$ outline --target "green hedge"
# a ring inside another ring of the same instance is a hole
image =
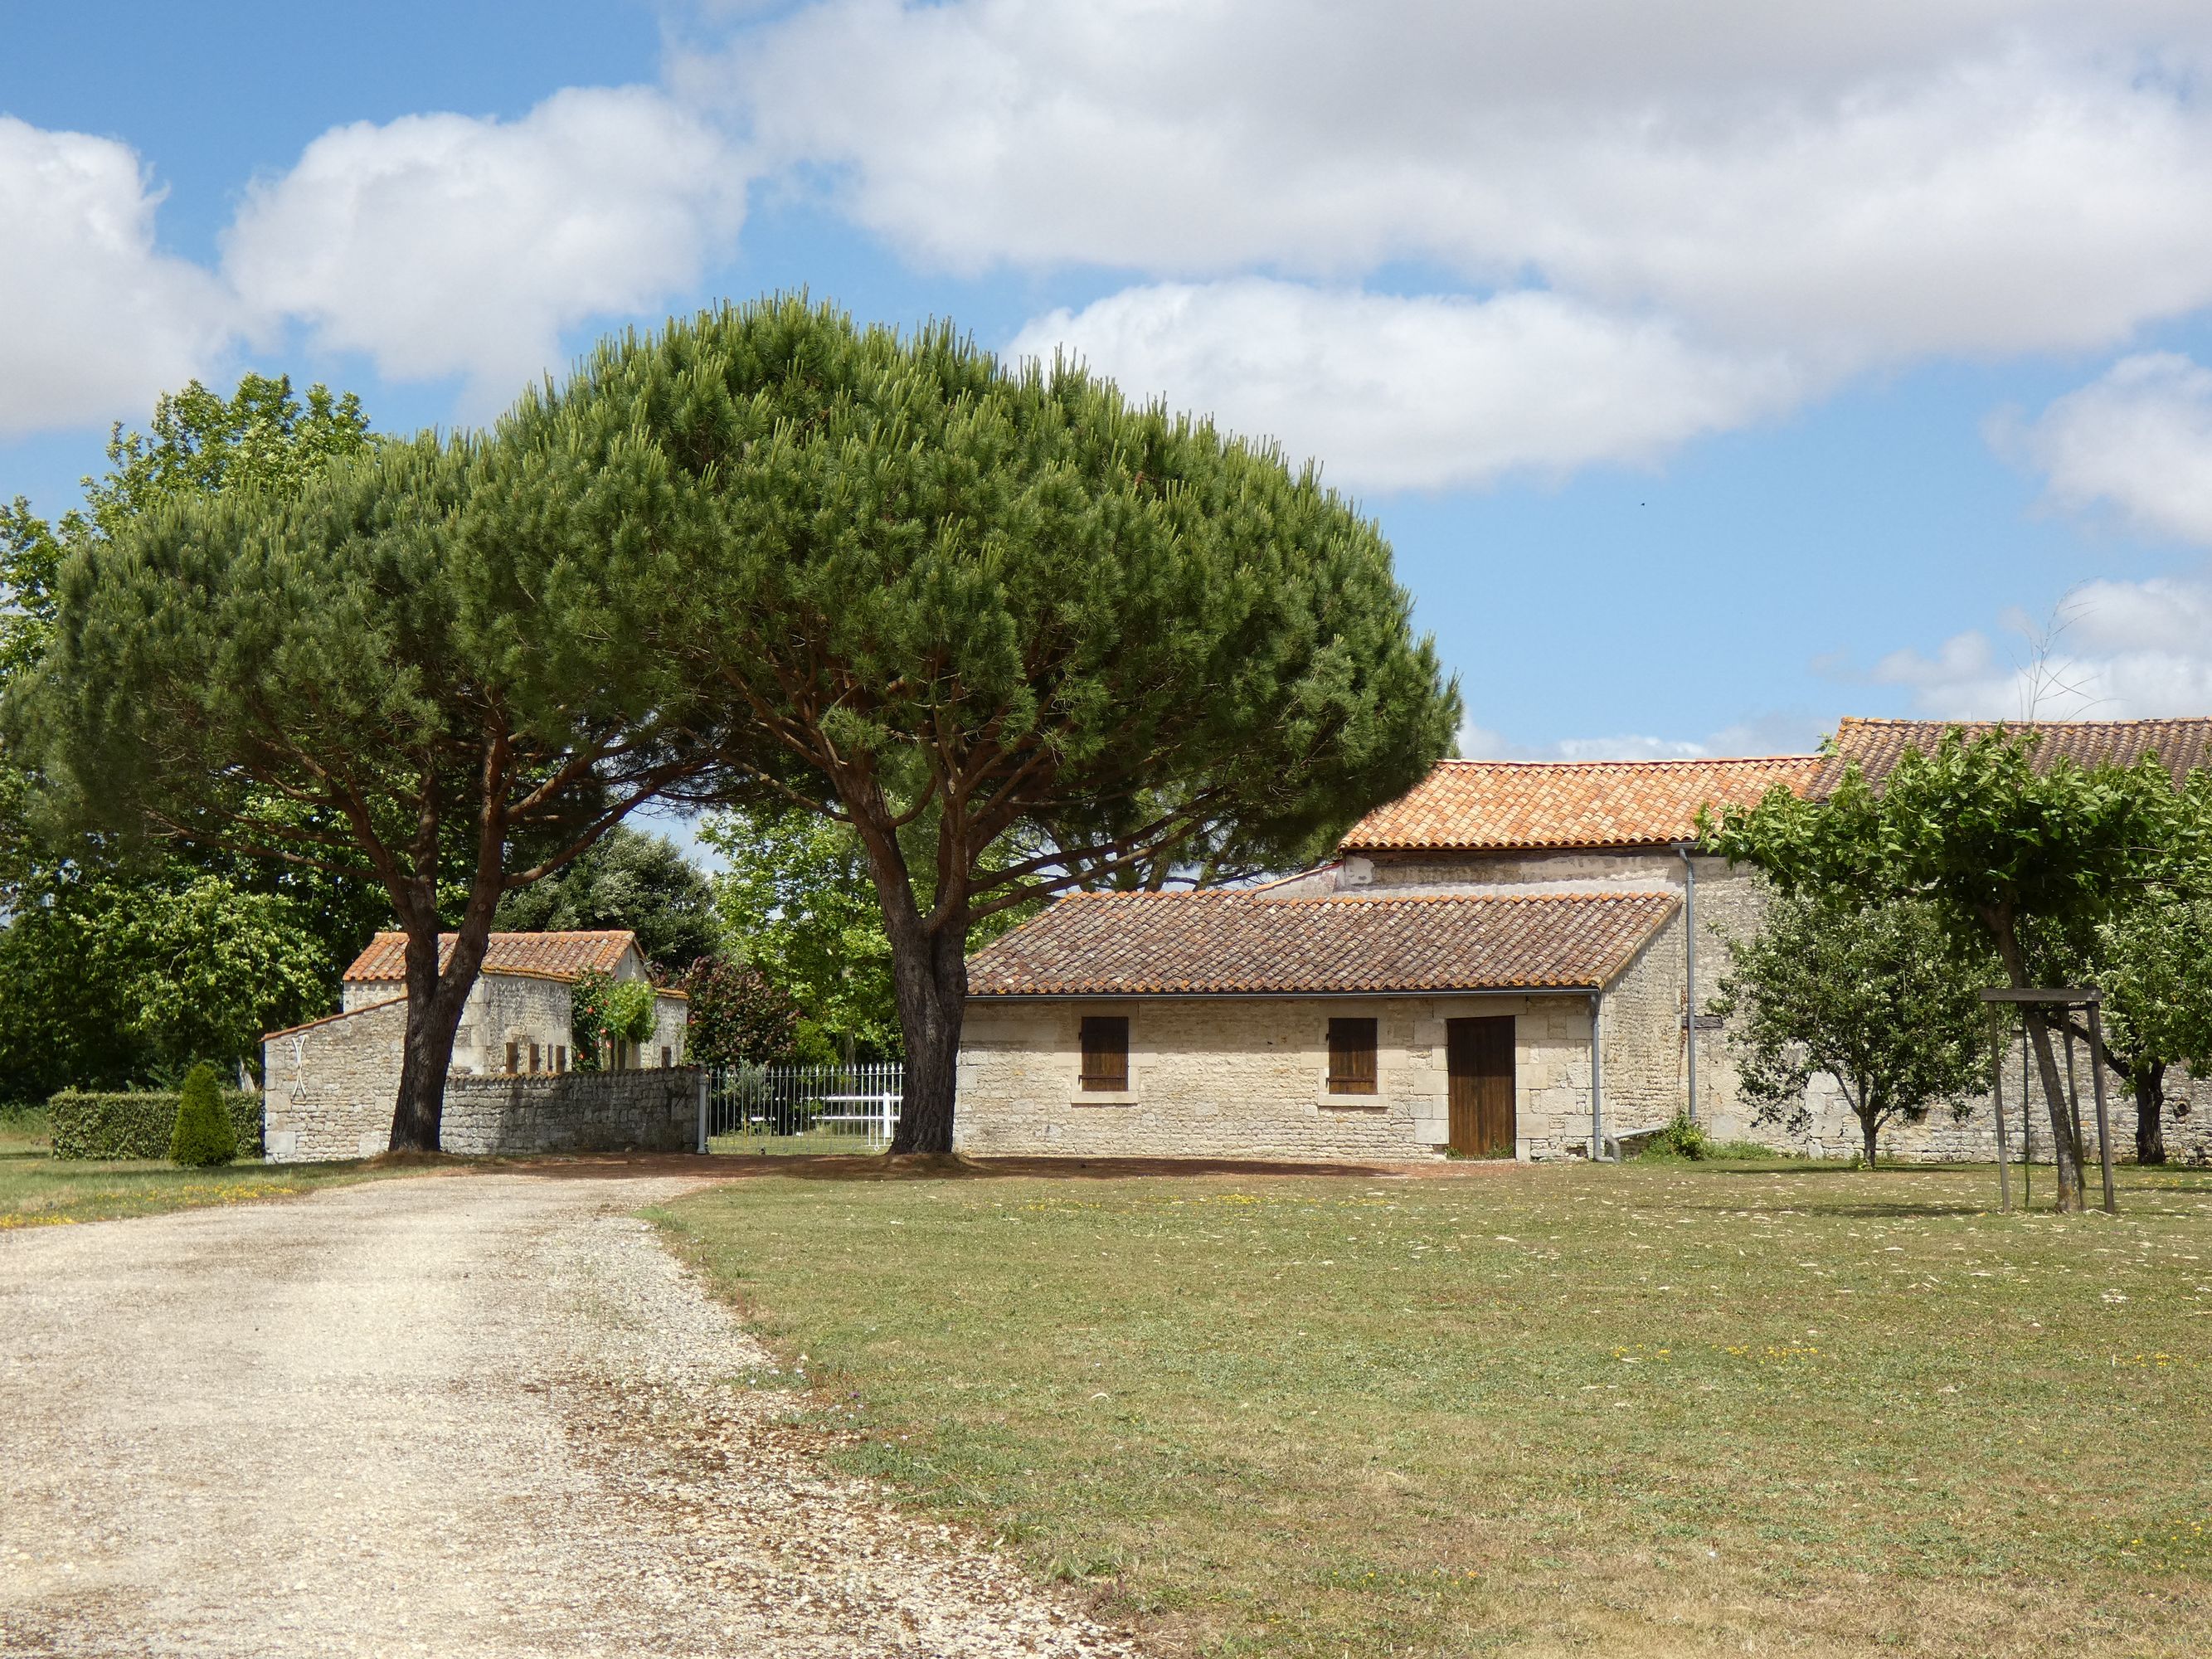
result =
[[[64,1091],[52,1097],[48,1103],[53,1158],[84,1159],[167,1159],[181,1097],[177,1091],[88,1092]],[[235,1127],[240,1159],[258,1159],[263,1156],[263,1104],[259,1094],[225,1089],[222,1099]]]

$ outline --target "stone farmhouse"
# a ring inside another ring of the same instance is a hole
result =
[[[641,1042],[620,1043],[599,1073],[577,1073],[572,1051],[572,996],[578,976],[593,969],[622,981],[647,979],[646,963],[629,931],[494,933],[456,1034],[443,1133],[447,1151],[511,1152],[611,1148],[689,1149],[696,1139],[696,1074],[683,1071],[688,1006],[682,992],[657,991],[653,1035]],[[386,1148],[398,1093],[405,1024],[404,935],[380,932],[344,973],[339,1013],[263,1037],[265,1139],[272,1163],[368,1157]],[[441,961],[450,957],[451,935],[441,943]]]
[[[1454,760],[1349,830],[1334,863],[1264,886],[1194,892],[1070,895],[973,960],[959,1080],[958,1146],[969,1152],[1358,1159],[1606,1154],[1686,1109],[1721,1138],[1783,1139],[1750,1121],[1716,1018],[1701,1014],[1728,963],[1725,939],[1757,929],[1767,896],[1762,878],[1693,850],[1699,809],[1753,804],[1772,788],[1824,795],[1855,763],[1877,784],[1908,747],[1937,743],[1948,723],[1846,719],[1824,753],[1739,759],[1542,763]],[[2212,720],[2039,723],[2039,763],[2130,763],[2155,752],[2179,778],[2212,760]],[[1961,1123],[1941,1110],[1885,1138],[1892,1157],[1992,1157],[1994,1121],[1982,1103]],[[1815,1084],[1802,1151],[1847,1155],[1858,1146],[1856,1126],[1834,1090]],[[2132,1102],[2114,1093],[2115,1133],[2132,1139]],[[2181,1155],[2204,1152],[2202,1121],[2180,1126]]]

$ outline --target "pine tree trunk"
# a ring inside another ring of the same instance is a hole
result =
[[[958,1054],[967,990],[964,931],[947,928],[935,933],[921,933],[902,949],[897,937],[893,938],[894,976],[905,1051],[905,1066],[900,1117],[891,1146],[892,1152],[943,1154],[952,1152]]]
[[[440,924],[434,903],[413,907],[406,947],[407,1017],[399,1085],[389,1141],[391,1151],[434,1152],[441,1151],[443,1098],[457,1030],[488,945],[492,906],[473,902],[459,928],[451,957],[440,969]]]
[[[2131,1078],[2136,1106],[2136,1143],[2137,1164],[2143,1165],[2163,1164],[2166,1160],[2162,1121],[2165,1106],[2163,1079],[2166,1068],[2163,1063],[2149,1062],[2138,1066]]]

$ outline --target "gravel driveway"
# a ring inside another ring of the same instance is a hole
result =
[[[368,1655],[1127,1655],[1133,1648],[1038,1590],[974,1541],[930,1525],[917,1534],[866,1488],[823,1476],[785,1418],[789,1395],[732,1383],[769,1358],[625,1212],[685,1189],[682,1180],[463,1175],[371,1182],[293,1200],[0,1235],[0,1652],[46,1654]]]

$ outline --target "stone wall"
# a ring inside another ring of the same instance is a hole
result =
[[[685,1152],[696,1151],[701,1074],[695,1068],[653,1068],[634,1071],[511,1077],[450,1077],[441,1127],[441,1148],[453,1153],[513,1156],[556,1152],[617,1151]]]
[[[265,1157],[271,1163],[327,1161],[373,1156],[387,1149],[404,1051],[407,1004],[403,997],[363,1005],[349,1012],[263,1039]]]
[[[1515,1016],[1516,1153],[1526,1159],[1588,1150],[1589,1030],[1588,999],[1581,995],[1511,997],[1082,999],[1014,1003],[977,999],[969,1005],[960,1062],[956,1144],[963,1153],[1379,1160],[1436,1158],[1448,1139],[1446,1020],[1457,1016]],[[1327,1091],[1328,1019],[1370,1015],[1378,1020],[1377,1094],[1338,1097]],[[1129,1023],[1129,1089],[1126,1094],[1085,1093],[1079,1086],[1079,1021],[1087,1015],[1126,1015]]]
[[[690,1151],[696,1146],[699,1073],[681,1066],[602,1073],[509,1076],[452,1072],[447,1081],[441,1145],[453,1152],[520,1154],[561,1151]],[[270,1163],[327,1161],[373,1156],[387,1149],[400,1073],[406,1014],[404,1000],[394,999],[264,1039],[264,1145]]]

